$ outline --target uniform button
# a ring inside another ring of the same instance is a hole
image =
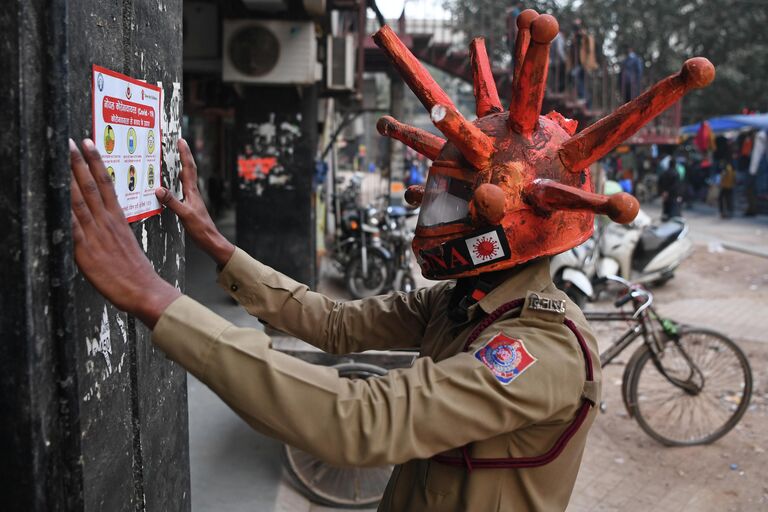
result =
[[[232,284],[230,287],[231,291],[233,292],[237,292],[238,288],[238,285],[236,284]]]

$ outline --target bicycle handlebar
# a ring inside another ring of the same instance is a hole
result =
[[[633,298],[630,292],[617,299],[614,303],[615,308],[619,308],[630,302]]]
[[[619,308],[625,305],[631,301],[640,297],[644,297],[646,298],[645,302],[636,309],[633,318],[639,317],[641,313],[651,306],[653,300],[653,296],[649,291],[618,276],[611,275],[613,276],[605,276],[604,280],[609,280],[617,282],[623,285],[627,288],[627,293],[618,298],[614,303],[615,308]]]

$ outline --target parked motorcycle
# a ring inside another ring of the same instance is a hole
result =
[[[419,210],[410,209],[400,206],[389,206],[386,210],[386,215],[384,224],[387,228],[383,230],[383,236],[385,243],[390,250],[392,257],[390,273],[392,278],[389,289],[400,291],[409,292],[415,289],[416,284],[412,269],[412,260],[413,256],[411,245],[413,238],[413,231],[408,225],[407,220],[419,215]]]
[[[376,208],[369,207],[360,209],[357,222],[351,221],[351,227],[355,235],[346,242],[350,245],[349,252],[350,256],[345,271],[345,279],[346,287],[354,299],[383,293],[387,288],[391,279],[391,269],[392,253],[383,245],[381,237],[380,219]]]
[[[640,209],[635,220],[629,225],[609,223],[601,227],[598,241],[599,257],[595,274],[598,279],[611,275],[617,275],[627,280],[641,284],[662,285],[672,278],[677,267],[692,253],[692,243],[688,237],[689,227],[683,218],[677,217],[658,225],[652,225],[652,219]]]
[[[660,286],[672,278],[676,269],[691,253],[692,243],[688,237],[688,226],[684,219],[677,217],[658,225],[653,225],[650,217],[640,209],[635,220],[627,225],[598,222],[592,238],[580,246],[555,256],[551,261],[551,274],[556,285],[581,307],[588,299],[595,300],[606,277],[616,275],[634,282]]]
[[[330,259],[338,271],[343,274],[347,290],[356,298],[383,292],[391,278],[389,274],[391,255],[382,245],[378,210],[370,206],[363,207],[359,205],[362,175],[355,174],[339,194],[337,211],[338,219],[335,239],[331,247]]]

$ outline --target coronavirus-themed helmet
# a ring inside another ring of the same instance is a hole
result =
[[[605,196],[594,193],[589,167],[692,89],[705,86],[714,79],[714,66],[704,57],[687,60],[678,74],[668,77],[616,111],[576,134],[576,123],[554,111],[540,116],[547,78],[550,43],[559,32],[558,23],[551,15],[540,15],[529,9],[519,14],[510,110],[502,109],[483,39],[475,38],[470,45],[477,119],[473,121],[465,119],[442,89],[390,28],[385,26],[373,36],[375,43],[386,53],[401,76],[430,113],[433,123],[448,140],[404,124],[386,115],[376,125],[381,134],[397,139],[433,161],[424,187],[408,187],[405,201],[421,208],[412,246],[425,277],[432,279],[458,278],[508,268],[540,257],[560,253],[582,243],[592,235],[595,213],[604,214],[620,224],[632,221],[640,207],[636,199],[627,193]]]

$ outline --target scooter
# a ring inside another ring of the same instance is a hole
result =
[[[593,298],[595,294],[592,282],[596,274],[596,268],[599,257],[598,247],[594,237],[580,245],[551,258],[550,267],[551,276],[555,285],[562,290],[581,308],[589,300]]]
[[[635,220],[627,225],[608,223],[601,226],[596,230],[599,255],[595,277],[599,280],[608,276],[617,275],[632,282],[660,286],[674,277],[675,269],[692,253],[692,243],[688,237],[689,227],[683,218],[676,217],[659,225],[654,226],[649,216],[640,209]]]

